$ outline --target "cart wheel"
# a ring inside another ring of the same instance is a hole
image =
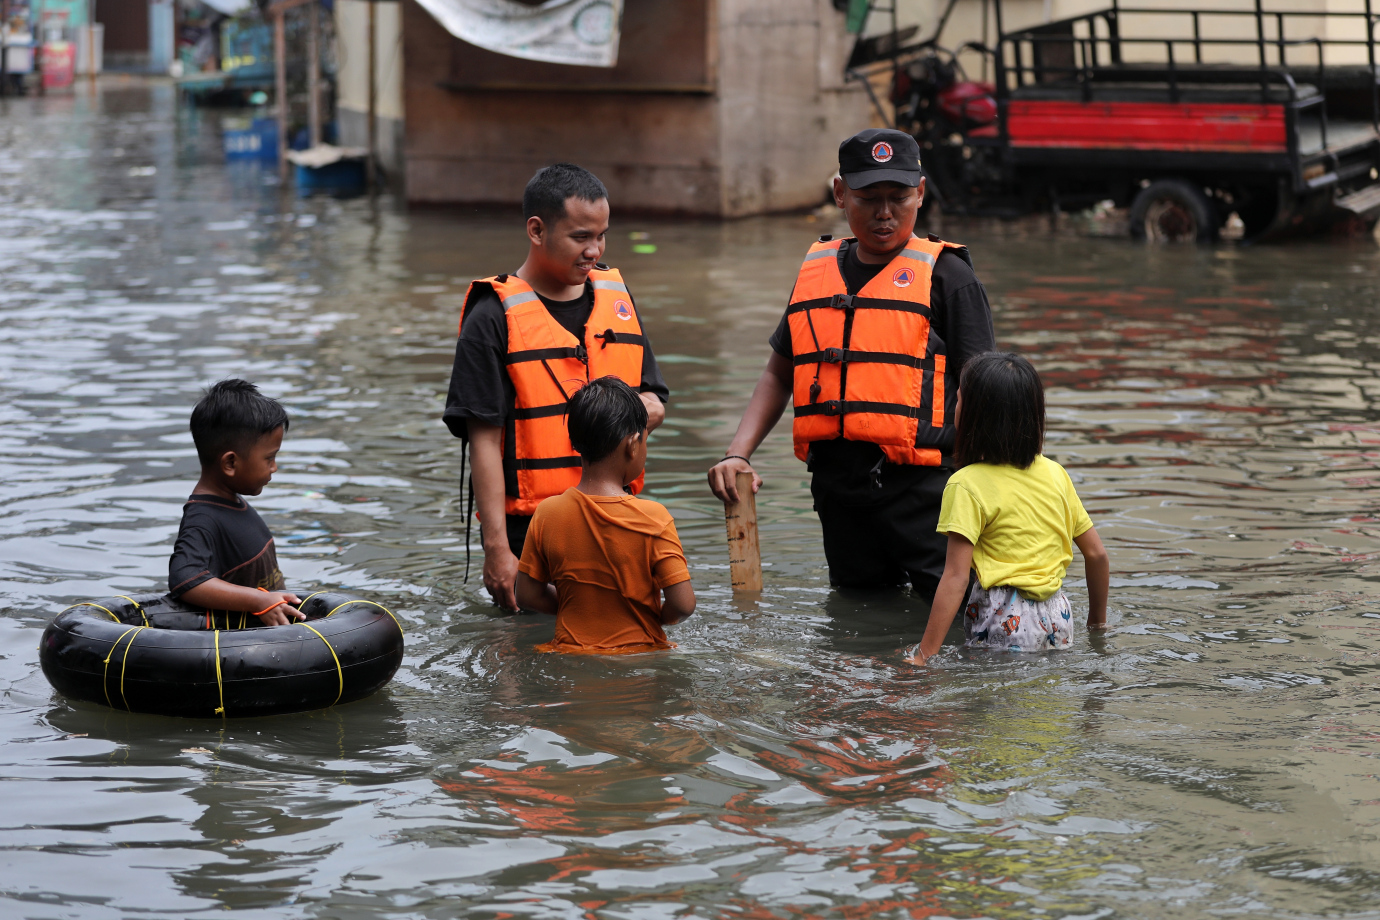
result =
[[[1219,221],[1214,207],[1201,190],[1190,183],[1179,179],[1157,180],[1139,192],[1132,204],[1129,215],[1130,233],[1134,239],[1168,243],[1181,242],[1211,242],[1217,237]]]

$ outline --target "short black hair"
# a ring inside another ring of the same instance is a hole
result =
[[[627,436],[647,430],[648,411],[638,394],[622,380],[613,375],[593,379],[570,397],[567,408],[567,428],[573,447],[586,463],[595,463],[610,455]]]
[[[289,425],[288,416],[283,406],[275,400],[263,395],[253,383],[240,379],[225,379],[207,389],[191,414],[190,429],[202,467],[213,467],[226,451],[245,452],[259,439],[280,427],[286,431]]]
[[[566,216],[566,201],[572,196],[588,202],[595,202],[608,197],[607,189],[594,174],[577,165],[566,163],[557,163],[538,170],[526,186],[523,196],[523,215],[525,220],[535,216],[540,218],[548,226]]]
[[[961,372],[959,388],[962,404],[956,432],[955,457],[961,465],[977,463],[1004,464],[1027,469],[1042,450],[1045,431],[1045,405],[1043,385],[1037,372],[1028,360],[1015,353],[987,352],[969,359]]]

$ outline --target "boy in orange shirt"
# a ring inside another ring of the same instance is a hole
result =
[[[623,488],[642,474],[646,459],[647,409],[636,392],[615,376],[591,380],[568,401],[567,416],[568,436],[583,462],[580,484],[542,502],[532,518],[515,585],[519,607],[557,616],[554,640],[536,647],[541,651],[627,653],[672,648],[662,626],[679,622],[694,613],[696,603],[685,558],[672,517],[661,504],[629,495]]]

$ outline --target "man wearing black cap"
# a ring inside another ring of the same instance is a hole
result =
[[[831,583],[839,587],[874,588],[909,583],[928,603],[945,569],[946,537],[935,532],[942,495],[952,469],[954,411],[960,370],[970,356],[996,348],[989,303],[964,247],[934,238],[920,239],[912,233],[925,190],[916,139],[900,131],[872,128],[844,141],[839,150],[840,176],[834,180],[834,201],[845,212],[853,237],[842,241],[823,236],[806,255],[786,312],[771,339],[772,353],[723,461],[709,470],[709,487],[723,501],[737,501],[736,472],[753,470],[749,458],[792,401],[795,450],[813,474],[811,489],[822,526]]]

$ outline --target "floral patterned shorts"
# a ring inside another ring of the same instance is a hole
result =
[[[1068,648],[1072,645],[1073,622],[1070,602],[1062,591],[1040,602],[1025,598],[1013,587],[997,586],[987,589],[975,583],[969,595],[963,619],[967,647],[1019,651],[1033,651]]]

